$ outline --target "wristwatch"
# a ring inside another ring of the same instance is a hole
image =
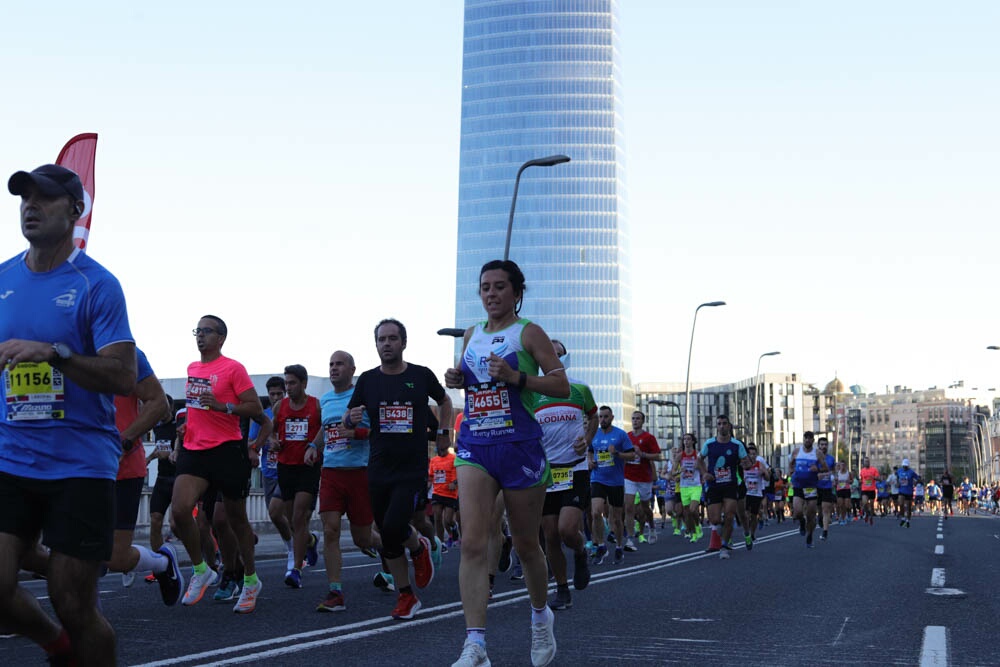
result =
[[[60,342],[56,342],[51,345],[52,355],[52,363],[56,363],[68,361],[72,357],[73,353],[70,347],[66,343]]]
[[[134,441],[126,438],[121,438],[120,443],[125,454],[129,453],[134,447],[135,445]]]
[[[437,431],[437,435],[446,435],[446,436],[450,434],[450,431],[447,429],[438,429]]]
[[[232,403],[226,403],[225,406],[225,410],[226,414],[232,415],[234,413],[235,405]]]

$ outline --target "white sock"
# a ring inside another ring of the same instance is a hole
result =
[[[547,605],[540,609],[536,609],[532,607],[532,624],[544,624],[549,622],[553,614]]]
[[[287,555],[287,565],[286,569],[289,570],[295,569],[299,566],[296,562],[294,551],[292,548],[289,548]]]
[[[132,544],[132,548],[139,552],[139,560],[135,568],[138,571],[151,571],[155,574],[161,573],[166,571],[169,565],[169,561],[167,557],[161,554],[153,552],[146,547]]]
[[[284,545],[285,545],[286,549],[289,553],[293,552],[293,544],[291,539],[287,540],[282,540]]]

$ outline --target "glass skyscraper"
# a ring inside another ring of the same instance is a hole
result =
[[[539,323],[551,337],[563,340],[571,354],[570,375],[589,384],[597,402],[614,408],[618,424],[628,430],[628,411],[635,405],[630,366],[632,362],[630,244],[626,200],[619,5],[616,0],[465,0],[457,266],[456,325],[464,328],[486,317],[477,293],[479,270],[486,261],[502,258],[515,175],[521,163],[554,154],[567,154],[573,161],[552,167],[531,167],[521,175],[509,257],[524,270],[527,286],[521,315]]]

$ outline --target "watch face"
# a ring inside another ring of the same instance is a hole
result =
[[[57,343],[53,345],[53,347],[56,353],[60,358],[64,360],[68,359],[72,356],[72,352],[68,346],[64,343]]]

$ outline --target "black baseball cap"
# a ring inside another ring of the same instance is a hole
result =
[[[13,174],[8,181],[8,190],[12,195],[20,196],[26,193],[31,185],[44,195],[48,197],[57,197],[69,195],[76,201],[84,201],[84,191],[79,176],[73,171],[61,166],[53,164],[47,164],[39,167],[30,172],[20,171]]]

